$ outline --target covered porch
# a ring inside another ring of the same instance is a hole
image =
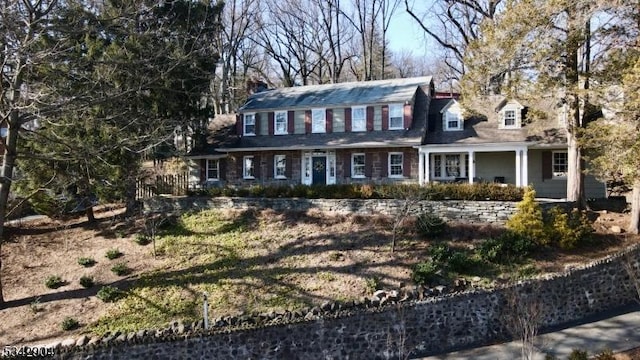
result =
[[[512,184],[520,187],[529,186],[529,172],[528,143],[511,143],[509,144],[482,144],[459,146],[461,145],[424,145],[418,147],[418,180],[421,185],[433,182],[467,182],[471,184],[478,182],[494,182]]]

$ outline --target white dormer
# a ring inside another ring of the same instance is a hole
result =
[[[518,129],[522,127],[522,111],[525,107],[516,100],[503,100],[496,109],[499,115],[499,129]]]
[[[464,126],[463,121],[462,109],[459,103],[455,99],[451,99],[443,108],[440,112],[442,116],[442,127],[444,131],[458,131],[463,130]]]

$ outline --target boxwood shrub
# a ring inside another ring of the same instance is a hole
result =
[[[203,195],[217,197],[221,196],[234,197],[274,198],[303,198],[314,199],[318,198],[333,199],[401,199],[409,197],[425,200],[483,200],[506,201],[521,201],[523,196],[523,189],[510,185],[487,183],[464,184],[452,183],[436,183],[425,186],[414,184],[351,184],[317,185],[270,186],[256,185],[249,187],[215,187],[192,193],[192,195]]]

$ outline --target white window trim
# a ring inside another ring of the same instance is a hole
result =
[[[279,111],[274,113],[274,125],[273,123],[274,129],[274,134],[277,135],[287,135],[288,133],[288,115],[287,111]],[[284,132],[279,132],[278,130],[277,123],[277,119],[279,114],[283,114],[284,116]]]
[[[388,155],[388,168],[387,166],[388,172],[388,177],[391,178],[404,178],[404,158],[405,154],[402,152],[389,152]],[[392,155],[400,155],[402,156],[400,165],[401,167],[401,174],[399,175],[392,175],[391,172],[391,161]]]
[[[505,107],[507,108],[503,109],[502,124],[503,128],[508,129],[515,129],[519,128],[518,123],[518,109],[513,107]],[[507,125],[506,122],[507,118],[506,116],[507,112],[513,112],[514,116],[513,121],[514,119],[514,124],[512,125]]]
[[[206,174],[206,181],[219,181],[220,179],[220,160],[218,159],[207,159],[206,162],[206,170],[205,168]],[[209,165],[211,161],[215,161],[216,167],[217,178],[210,178],[209,175],[210,166]]]
[[[363,153],[353,153],[351,157],[351,177],[357,179],[367,178],[366,177],[366,155]],[[354,175],[355,173],[355,165],[354,158],[357,156],[363,156],[363,157],[365,160],[365,165],[364,163],[365,170],[365,174],[361,175]]]
[[[430,155],[430,168],[429,170],[430,178],[436,180],[455,180],[457,177],[450,176],[446,176],[447,170],[446,155],[458,155],[459,157],[460,176],[458,177],[464,178],[468,177],[467,171],[467,166],[468,158],[466,153],[435,153]],[[436,157],[440,157],[440,176],[435,176],[436,164]]]
[[[327,122],[326,115],[326,109],[324,108],[314,108],[316,109],[311,109],[311,132],[314,133],[326,133],[326,126]],[[316,131],[315,126],[314,126],[316,122],[313,116],[314,112],[322,112],[323,116],[323,125],[321,131],[320,130]]]
[[[444,130],[447,131],[457,131],[462,130],[462,122],[463,120],[461,114],[458,112],[454,112],[450,110],[447,110],[444,114]],[[457,122],[458,126],[456,127],[449,127],[449,115],[456,116],[457,118]]]
[[[404,105],[402,104],[389,104],[388,107],[389,112],[388,117],[388,129],[391,130],[403,130],[404,128]],[[392,111],[390,110],[394,107],[399,107],[401,110],[401,118],[400,116],[401,121],[401,125],[398,127],[392,127],[392,120],[391,122],[392,115],[391,117]]]
[[[366,107],[364,106],[357,106],[352,108],[351,132],[365,132],[367,129],[367,114]],[[357,128],[353,125],[357,122],[353,121],[356,119],[352,115],[355,114],[355,109],[362,109],[363,113],[363,115],[362,128],[361,128],[355,129]]]
[[[552,179],[559,180],[565,180],[567,179],[568,165],[568,152],[566,151],[552,151],[551,168],[552,175]],[[562,175],[556,175],[556,172],[554,171],[555,165],[555,154],[559,154],[557,153],[567,154],[567,172],[566,172]]]
[[[255,136],[256,134],[256,114],[254,113],[247,113],[243,114],[243,135],[246,136]],[[253,118],[253,122],[254,132],[252,133],[247,132],[247,118],[248,116],[252,116]]]
[[[277,153],[274,157],[273,162],[274,160],[273,169],[273,173],[274,179],[287,179],[286,174],[286,155],[278,154]],[[278,158],[282,158],[284,161],[284,171],[285,175],[277,175],[278,163]]]
[[[256,165],[254,156],[250,155],[252,156],[244,156],[243,159],[243,179],[255,179],[255,176],[253,176],[247,175],[247,159],[251,159],[253,167],[253,172],[255,175]]]

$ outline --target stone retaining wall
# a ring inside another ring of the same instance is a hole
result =
[[[207,197],[156,197],[144,200],[145,211],[154,212],[160,211],[169,212],[182,212],[195,209],[232,209],[243,210],[252,208],[263,209],[267,208],[279,211],[307,211],[313,209],[325,212],[348,214],[370,215],[379,214],[387,215],[394,214],[396,210],[404,205],[403,200],[385,199],[309,199],[287,198],[241,198],[219,197],[215,198]],[[516,210],[516,202],[488,201],[445,200],[443,201],[420,201],[415,208],[414,212],[431,212],[446,220],[461,221],[473,223],[484,223],[503,224]],[[541,204],[545,207],[566,204],[554,202]]]
[[[55,344],[57,358],[72,359],[150,359],[376,359],[403,358],[429,355],[470,346],[486,345],[509,337],[510,322],[520,313],[534,307],[539,311],[538,322],[542,328],[563,324],[631,303],[636,297],[633,279],[640,277],[639,262],[640,247],[635,246],[624,252],[560,274],[552,274],[528,281],[491,290],[469,289],[453,294],[445,289],[425,289],[417,287],[396,292],[379,293],[363,302],[345,304],[327,303],[321,307],[302,312],[248,316],[214,321],[214,328],[205,333],[200,323],[189,325],[178,324],[158,331],[144,331],[128,334],[110,334],[102,338],[83,338]],[[626,264],[630,264],[635,277],[629,277]]]

